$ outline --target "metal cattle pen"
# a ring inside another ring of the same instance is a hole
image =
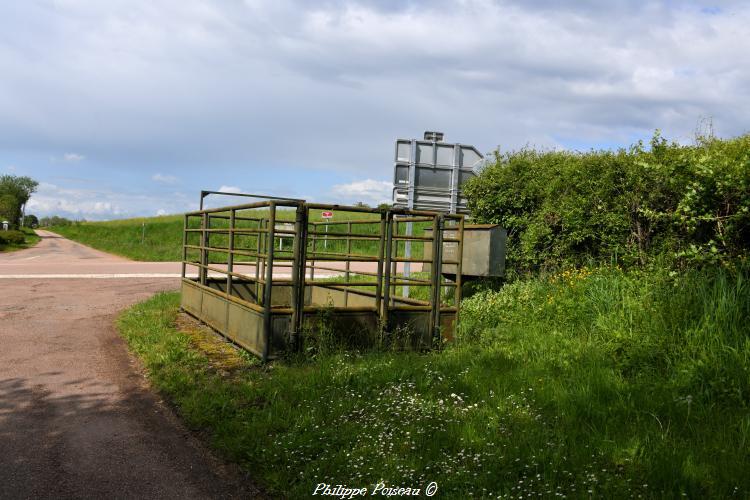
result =
[[[381,335],[404,335],[413,347],[429,347],[440,337],[450,338],[457,320],[461,294],[461,274],[464,216],[403,209],[380,210],[366,207],[320,204],[291,199],[265,199],[259,202],[215,208],[206,208],[186,214],[184,220],[182,271],[182,308],[242,347],[266,360],[300,347],[305,335],[316,335],[315,329],[323,315],[357,345],[364,345]],[[317,220],[319,211],[335,211],[336,220]],[[197,278],[186,277],[188,267],[198,268]],[[413,256],[404,256],[405,245],[411,243]],[[405,263],[412,265],[412,276],[404,276]],[[443,275],[443,265],[450,266],[452,273]],[[407,223],[418,229],[407,235]],[[450,260],[444,257],[444,248],[450,248]]]

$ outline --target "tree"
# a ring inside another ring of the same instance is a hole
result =
[[[11,225],[15,225],[15,221],[17,221],[19,214],[18,210],[19,206],[16,197],[10,194],[0,194],[0,222],[7,220]]]
[[[36,215],[30,214],[29,215],[25,215],[23,218],[23,226],[26,227],[36,227],[39,225],[39,221]]]
[[[38,186],[38,182],[26,176],[0,175],[0,196],[5,200],[4,203],[11,204],[11,196],[15,201],[15,208],[5,207],[10,217],[9,220],[13,225],[17,225],[22,222],[22,217],[25,212],[25,207],[27,202]]]

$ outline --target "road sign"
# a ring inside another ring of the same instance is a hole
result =
[[[475,170],[485,162],[482,154],[473,146],[462,144],[442,143],[442,132],[426,132],[424,140],[408,140],[400,139],[396,141],[393,198],[393,202],[395,207],[423,210],[431,210],[452,213],[468,213],[466,200],[461,191],[462,184],[476,175]]]
[[[333,217],[333,212],[331,211],[324,211],[321,213],[321,217],[324,219],[332,219]]]

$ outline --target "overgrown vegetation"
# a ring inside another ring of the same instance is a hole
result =
[[[11,229],[18,229],[21,225],[21,221],[25,206],[31,195],[37,190],[38,182],[26,176],[2,175],[0,178],[0,221],[8,221]]]
[[[524,150],[497,155],[497,162],[469,184],[466,191],[473,214],[481,222],[499,223],[509,231],[508,267],[521,275],[542,269],[557,269],[597,262],[616,262],[625,266],[642,265],[655,260],[683,268],[698,264],[714,264],[744,257],[750,244],[750,135],[728,140],[700,137],[695,145],[685,146],[668,142],[656,133],[648,149],[640,142],[627,150],[578,152]]]
[[[612,497],[742,497],[750,494],[750,343],[746,318],[750,316],[750,274],[747,269],[691,271],[687,273],[624,271],[607,268],[586,269],[511,284],[498,291],[485,291],[464,302],[460,339],[439,353],[339,352],[332,346],[311,361],[279,362],[264,367],[237,353],[230,375],[213,361],[206,348],[198,348],[193,335],[174,328],[178,294],[161,295],[123,315],[119,324],[130,345],[143,358],[155,387],[168,394],[191,427],[209,431],[213,445],[254,472],[268,489],[296,498],[309,495],[318,482],[367,486],[383,480],[389,484],[423,487],[436,480],[442,498],[533,496]]]
[[[28,248],[36,244],[40,239],[33,230],[25,227],[18,230],[0,231],[0,252],[6,252]]]
[[[668,143],[657,134],[648,148],[641,144],[618,152],[594,151],[587,153],[521,151],[503,155],[467,188],[472,208],[479,221],[499,223],[509,229],[508,268],[515,272],[503,287],[490,283],[474,284],[479,291],[463,302],[456,340],[438,352],[344,351],[322,316],[319,335],[308,346],[314,356],[290,358],[264,366],[236,350],[227,365],[227,348],[219,359],[206,342],[222,343],[218,338],[175,327],[178,294],[161,295],[125,313],[119,324],[132,349],[143,358],[155,386],[171,399],[191,426],[208,432],[215,447],[253,472],[270,491],[294,498],[308,496],[319,482],[371,488],[376,483],[423,488],[435,480],[442,498],[497,497],[705,498],[750,496],[750,269],[746,256],[750,241],[750,135],[731,140],[701,139],[692,147]]]

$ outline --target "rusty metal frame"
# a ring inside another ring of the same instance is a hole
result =
[[[247,195],[262,200],[246,204],[207,208],[185,214],[183,226],[182,254],[183,308],[258,355],[265,361],[278,354],[277,330],[284,329],[289,349],[298,349],[306,318],[324,308],[332,310],[334,314],[374,315],[378,327],[388,331],[405,318],[426,324],[427,332],[433,341],[441,336],[441,327],[445,320],[458,317],[461,294],[461,270],[464,216],[418,210],[396,209],[382,210],[365,207],[311,203],[300,200]],[[253,311],[262,316],[262,325],[251,332],[257,334],[254,341],[233,338],[243,323],[236,318]],[[431,258],[398,256],[398,245],[407,242],[431,247]],[[338,221],[316,221],[311,215],[314,210],[329,210],[366,215]],[[428,276],[405,276],[398,271],[406,263],[429,264]],[[404,222],[432,226],[431,234],[401,234],[397,229]],[[458,245],[457,261],[443,260],[443,246],[447,243]],[[427,300],[398,293],[408,287],[427,288]],[[315,302],[315,297],[333,293],[341,300],[332,307]],[[441,274],[444,264],[457,265],[458,273],[453,282]],[[292,238],[292,248],[277,251],[275,242],[282,237]],[[452,303],[444,303],[442,290],[454,288]],[[198,267],[198,280],[187,278],[187,267]],[[191,218],[200,218],[200,227],[191,227]],[[199,235],[200,243],[194,244],[190,234]],[[321,232],[322,227],[337,227],[334,231]],[[198,259],[188,258],[191,252],[198,252]],[[284,218],[294,210],[294,220]],[[213,192],[203,191],[200,200]],[[320,240],[327,241],[326,248],[321,248]],[[294,229],[278,226],[290,223]],[[444,232],[447,228],[452,232],[449,238]],[[245,308],[238,312],[232,308],[237,306]],[[225,256],[215,261],[217,253]],[[225,245],[211,235],[226,241]]]

